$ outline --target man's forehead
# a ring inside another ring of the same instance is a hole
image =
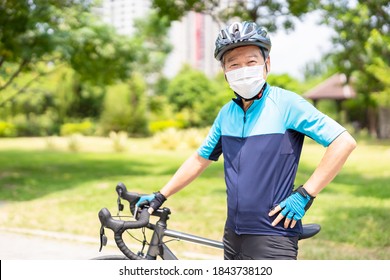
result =
[[[258,47],[252,48],[242,47],[240,47],[235,49],[225,54],[225,61],[228,62],[235,60],[239,58],[244,58],[248,59],[253,58],[260,58],[261,56],[260,50]]]

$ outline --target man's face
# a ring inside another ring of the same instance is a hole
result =
[[[256,46],[241,46],[243,47],[238,47],[226,53],[223,58],[224,65],[223,68],[225,73],[234,70],[238,69],[242,67],[262,65],[264,64],[264,59],[261,52],[260,48]],[[268,72],[270,69],[270,61],[269,56],[266,61]],[[267,74],[266,67],[264,67],[264,71],[263,75],[265,80]]]

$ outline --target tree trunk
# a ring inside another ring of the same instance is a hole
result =
[[[378,138],[383,139],[390,139],[390,108],[384,107],[380,107],[378,111],[379,116],[378,117]]]
[[[367,110],[366,115],[367,113],[367,128],[370,136],[371,135],[373,137],[379,137],[378,132],[378,113],[376,109],[371,107],[368,107]]]

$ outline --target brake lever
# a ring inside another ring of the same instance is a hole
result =
[[[137,215],[138,211],[140,208],[138,205],[135,205],[134,213],[133,218],[137,220]],[[147,205],[149,204],[141,203],[141,208],[142,206],[141,211],[142,213],[143,209],[147,209],[151,206]],[[154,213],[156,212],[158,211],[154,211]]]
[[[136,219],[137,213],[138,212],[138,208],[139,208],[137,204],[135,206],[133,218]]]
[[[119,196],[118,195],[117,204],[119,213],[121,211],[123,211],[124,207],[124,206],[121,202],[121,200]]]
[[[101,252],[102,248],[107,245],[107,237],[105,235],[104,228],[103,224],[100,229],[100,247],[99,252]]]

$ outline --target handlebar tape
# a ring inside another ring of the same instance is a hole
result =
[[[99,211],[99,219],[102,225],[107,228],[113,230],[114,234],[115,241],[118,247],[122,252],[125,256],[132,260],[142,260],[143,258],[137,255],[130,250],[126,245],[123,240],[122,235],[125,230],[129,229],[133,229],[145,227],[149,222],[150,215],[147,209],[143,209],[140,215],[138,220],[134,221],[126,221],[116,220],[112,218],[111,214],[107,208],[104,208]]]

